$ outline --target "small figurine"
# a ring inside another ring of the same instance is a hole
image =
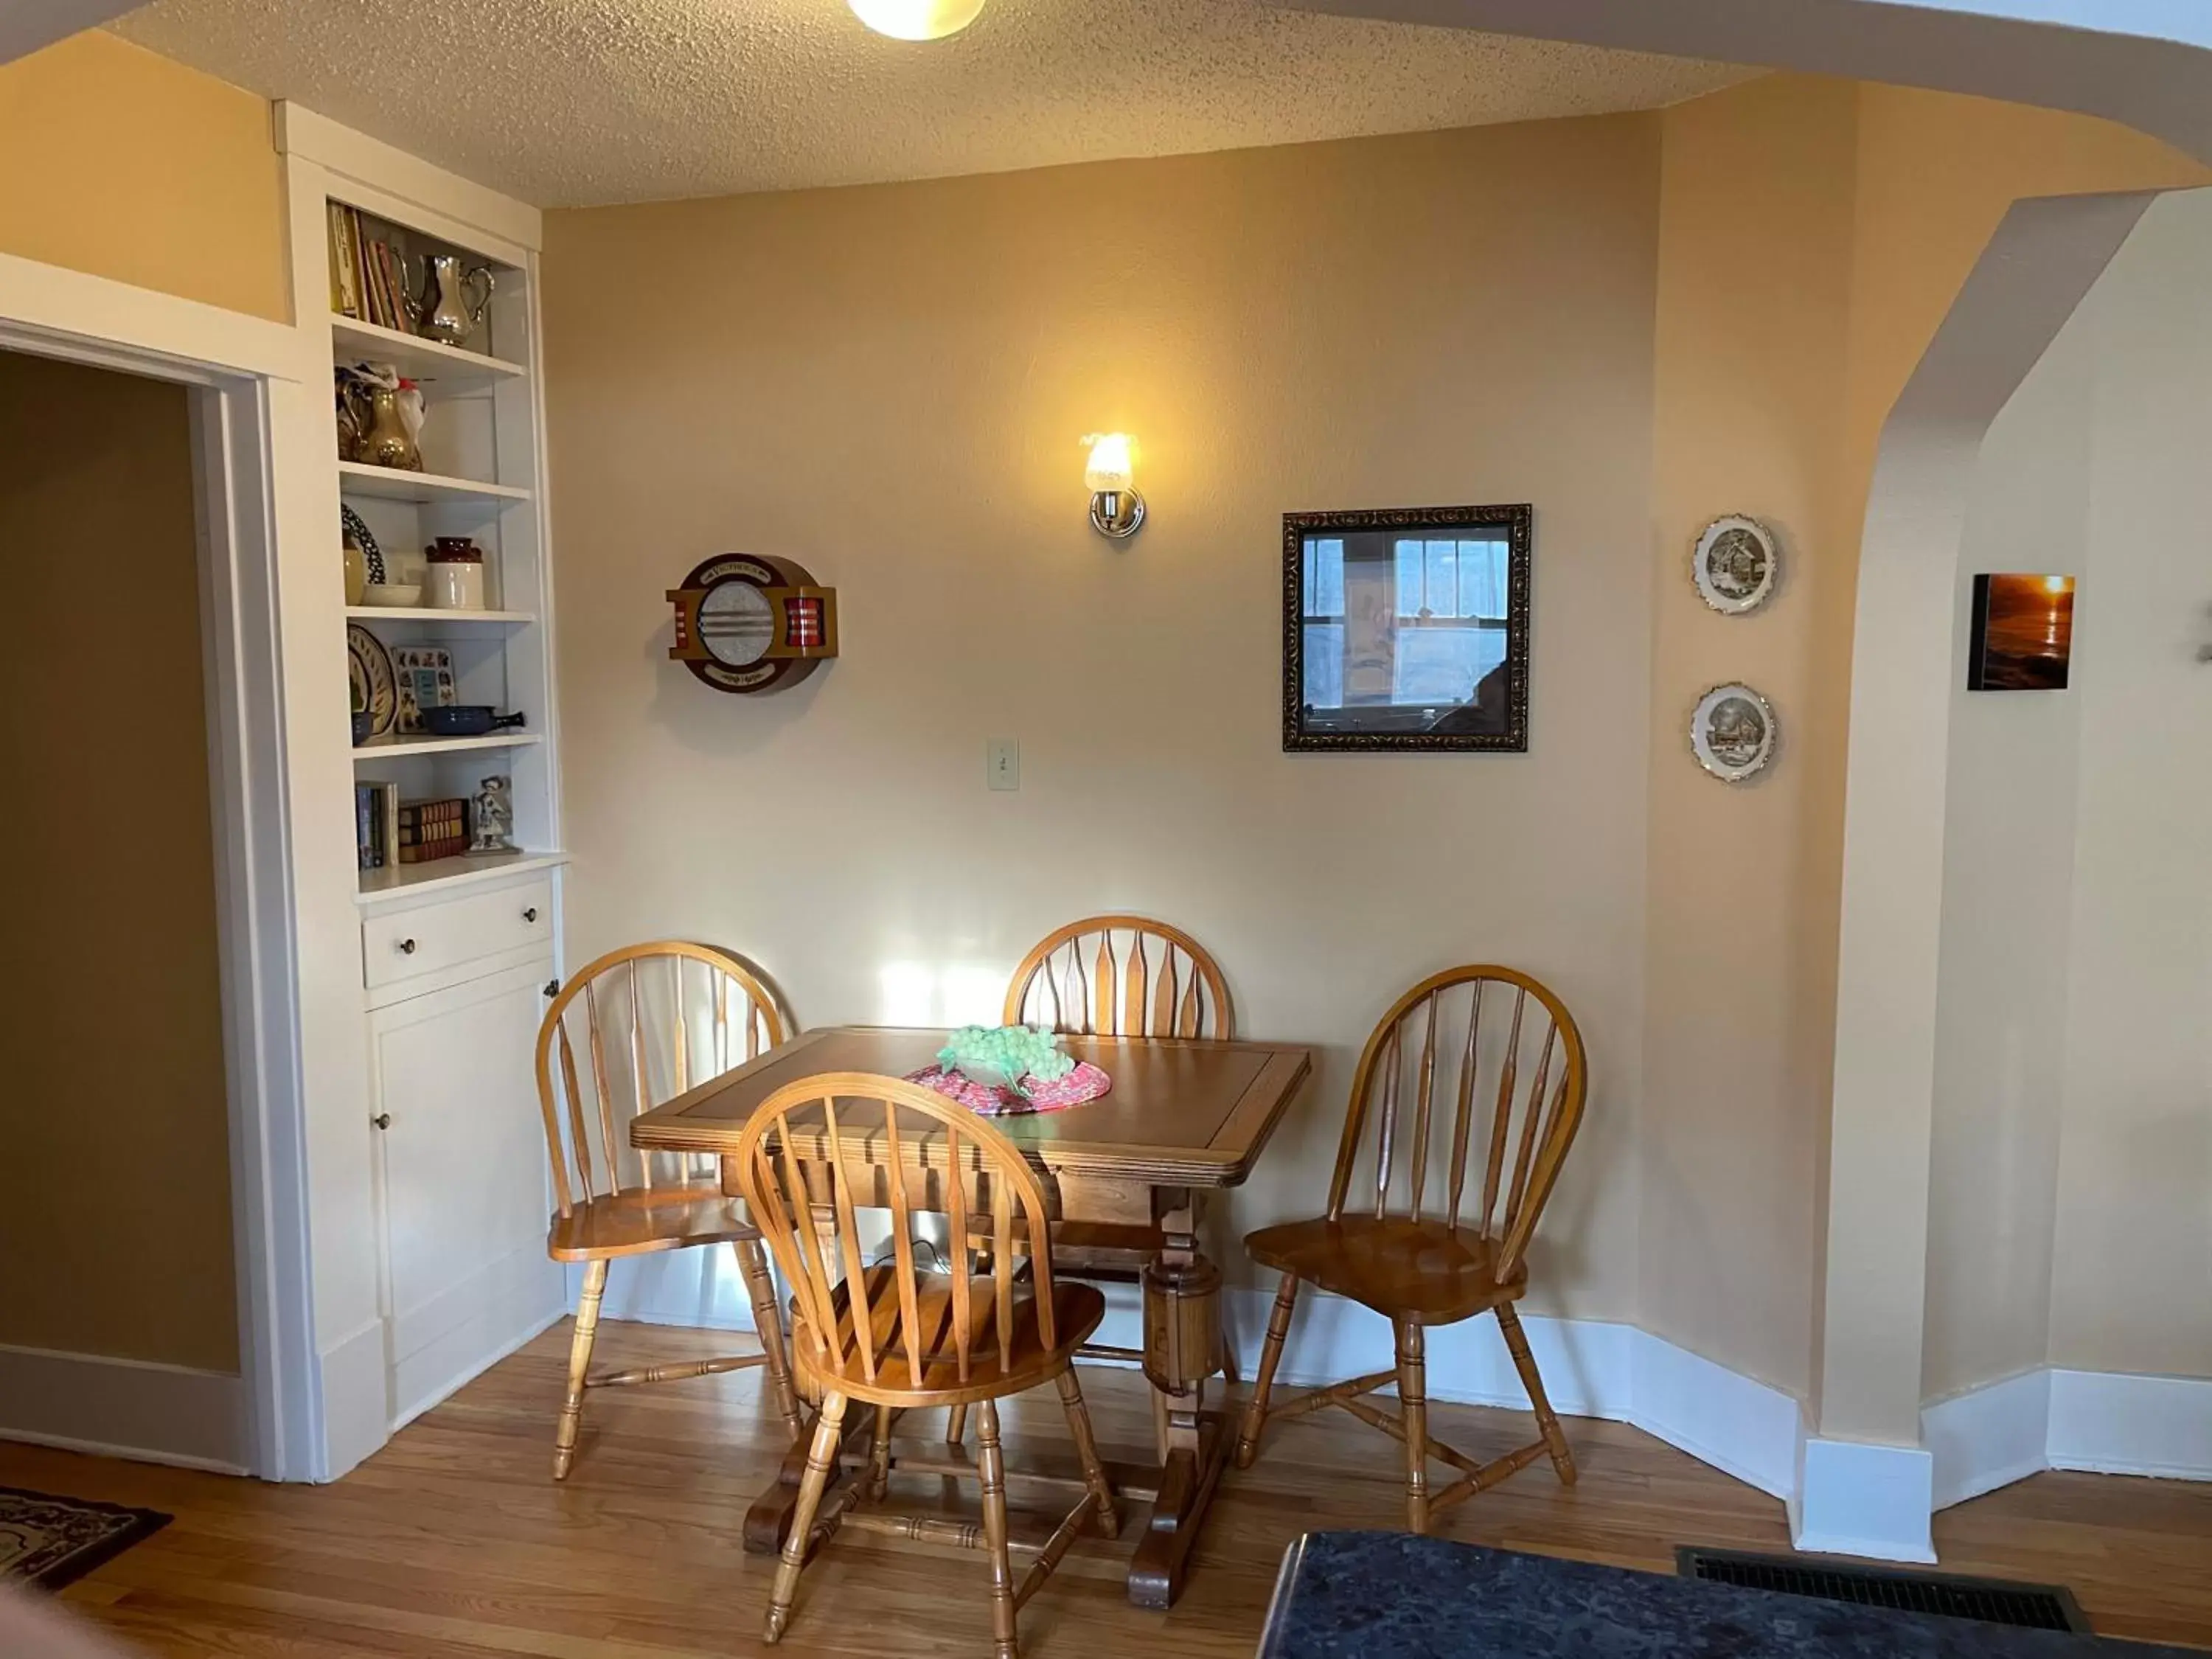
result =
[[[513,814],[509,777],[501,774],[482,778],[477,793],[473,797],[471,854],[514,850],[512,838]]]

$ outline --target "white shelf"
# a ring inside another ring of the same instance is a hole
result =
[[[370,361],[392,364],[403,377],[434,383],[441,389],[481,388],[527,374],[523,364],[437,342],[349,318],[332,316],[333,362]]]
[[[345,614],[349,620],[470,626],[508,627],[529,624],[538,620],[532,611],[443,609],[423,606],[386,606],[359,605],[345,607]]]
[[[471,750],[509,749],[542,743],[543,733],[509,730],[483,736],[467,737],[408,736],[375,739],[353,747],[352,753],[356,763],[397,756],[429,754]]]
[[[356,902],[366,906],[398,894],[418,895],[425,890],[462,886],[563,864],[568,856],[562,852],[514,852],[459,855],[422,864],[396,864],[382,869],[360,872]]]
[[[384,467],[363,463],[342,461],[337,464],[342,494],[418,503],[433,503],[453,501],[526,501],[531,499],[530,490],[496,483]]]

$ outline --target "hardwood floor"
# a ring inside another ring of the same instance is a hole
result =
[[[279,1486],[0,1443],[0,1484],[164,1509],[176,1522],[64,1592],[64,1599],[147,1649],[169,1654],[545,1656],[551,1659],[655,1659],[755,1654],[773,1559],[741,1553],[741,1516],[781,1456],[781,1432],[758,1370],[592,1396],[574,1473],[564,1487],[550,1480],[553,1423],[566,1376],[564,1323],[410,1426],[363,1468],[329,1487]],[[1086,1540],[1021,1615],[1025,1656],[1249,1659],[1284,1547],[1304,1529],[1398,1527],[1404,1500],[1396,1447],[1352,1420],[1326,1413],[1273,1426],[1255,1468],[1225,1476],[1186,1597],[1164,1616],[1127,1606],[1121,1578],[1128,1544]],[[2212,1646],[2212,1486],[2047,1474],[1936,1517],[1944,1565],[1966,1571],[2070,1584],[2102,1632]],[[1540,1465],[1449,1513],[1437,1530],[1454,1538],[1669,1571],[1675,1544],[1786,1548],[1783,1506],[1633,1429],[1568,1419],[1582,1482],[1567,1492]],[[847,1532],[807,1573],[781,1654],[971,1655],[988,1650],[981,1556],[897,1547]],[[1081,1375],[1108,1449],[1149,1438],[1149,1407],[1133,1375],[1089,1367]],[[1432,1404],[1431,1431],[1484,1457],[1528,1437],[1528,1414]],[[678,1361],[726,1346],[726,1336],[609,1323],[600,1339],[608,1362]],[[1006,1411],[1008,1459],[1069,1449],[1058,1401],[1049,1389]],[[912,1485],[917,1505],[939,1501],[934,1481]]]

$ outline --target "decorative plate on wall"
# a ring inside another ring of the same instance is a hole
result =
[[[356,623],[347,625],[349,665],[354,705],[369,713],[371,737],[385,737],[392,732],[398,709],[397,684],[391,655],[374,634]]]
[[[389,581],[386,562],[378,542],[358,512],[350,506],[341,503],[342,529],[352,538],[362,551],[368,583],[382,586]]]
[[[1712,609],[1723,614],[1741,615],[1759,608],[1771,597],[1779,576],[1780,549],[1773,532],[1758,520],[1741,515],[1729,515],[1715,520],[1702,532],[1693,550],[1692,574],[1699,594]]]
[[[1690,722],[1690,745],[1700,765],[1712,775],[1731,784],[1744,781],[1762,770],[1771,760],[1778,734],[1778,722],[1771,706],[1763,696],[1744,684],[1732,683],[1711,688],[1698,700]]]

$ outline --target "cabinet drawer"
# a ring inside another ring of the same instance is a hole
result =
[[[542,878],[411,909],[371,915],[362,926],[364,984],[372,989],[529,945],[550,945],[554,933],[550,881]]]

